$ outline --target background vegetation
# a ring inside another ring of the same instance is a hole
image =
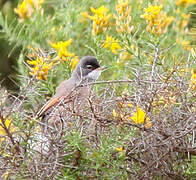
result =
[[[91,1],[83,0],[79,2],[75,0],[39,0],[5,1],[1,0],[0,25],[0,50],[1,54],[0,63],[1,86],[0,101],[0,142],[0,174],[2,178],[9,179],[50,179],[54,178],[59,179],[153,179],[169,178],[174,179],[194,179],[196,175],[195,108],[196,72],[195,61],[196,57],[195,0],[158,0],[154,1],[146,0]],[[94,89],[98,97],[98,103],[89,101],[89,109],[78,115],[73,115],[73,124],[79,119],[86,122],[93,121],[97,128],[92,132],[86,126],[77,128],[73,125],[71,130],[63,130],[63,137],[53,139],[50,152],[45,153],[33,147],[40,139],[40,120],[35,118],[36,113],[48,98],[54,94],[56,86],[63,80],[68,78],[81,56],[90,55],[97,57],[101,64],[109,67],[103,72],[99,84],[95,84]]]

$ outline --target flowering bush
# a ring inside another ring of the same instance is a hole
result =
[[[195,60],[196,56],[194,19],[195,15],[194,10],[196,2],[192,0],[159,1],[135,0],[95,1],[81,0],[79,4],[76,0],[69,1],[39,0],[20,0],[12,10],[15,14],[11,21],[4,14],[0,13],[0,31],[5,40],[13,45],[13,49],[20,47],[20,55],[16,60],[18,64],[17,69],[19,76],[15,80],[19,81],[20,90],[16,93],[0,93],[0,163],[0,174],[2,178],[23,179],[50,179],[54,178],[81,179],[154,179],[163,177],[167,179],[190,179],[196,176],[195,166],[196,162],[195,126],[195,101],[196,79]],[[52,137],[48,151],[40,130],[41,121],[35,116],[48,97],[53,95],[57,84],[63,80],[68,78],[81,57],[87,55],[95,55],[100,62],[109,68],[102,73],[101,82],[94,83],[94,92],[88,100],[88,108],[77,114],[71,108],[70,112],[72,119],[69,130],[65,129],[58,132],[58,136]],[[37,144],[44,144],[44,147],[37,148]],[[94,94],[96,94],[96,101],[92,101]]]

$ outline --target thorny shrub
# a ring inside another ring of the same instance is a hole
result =
[[[1,87],[0,98],[0,172],[1,178],[8,179],[119,179],[195,179],[196,148],[195,135],[196,130],[195,97],[196,82],[195,59],[195,30],[194,25],[195,15],[194,10],[195,0],[158,0],[154,1],[144,0],[92,1],[84,0],[60,1],[48,0],[21,0],[14,10],[16,17],[10,20],[0,13],[0,35],[13,46],[12,50],[17,47],[21,47],[17,70],[20,75],[18,79],[20,91],[16,93],[8,92]],[[52,95],[57,84],[64,79],[68,78],[80,58],[86,55],[94,55],[102,64],[110,66],[101,76],[105,81],[95,82],[86,107],[79,114],[70,108],[67,113],[69,127],[61,129],[54,129],[54,134],[43,135],[41,129],[42,121],[35,116],[48,97]]]
[[[71,120],[69,128],[58,130],[58,136],[48,135],[47,137],[41,134],[40,127],[41,123],[40,120],[35,118],[36,112],[43,103],[39,100],[38,95],[42,95],[37,80],[26,78],[27,85],[21,89],[20,95],[16,97],[10,94],[2,93],[1,102],[1,130],[5,132],[1,137],[0,173],[5,177],[20,178],[46,179],[67,177],[68,178],[96,179],[101,177],[107,179],[115,178],[142,179],[149,179],[153,177],[167,177],[173,179],[183,179],[190,178],[192,156],[196,155],[195,131],[196,127],[195,116],[195,91],[189,86],[189,80],[180,75],[178,65],[169,74],[161,69],[156,63],[157,59],[154,59],[154,64],[153,68],[146,67],[146,71],[142,68],[133,69],[135,75],[133,79],[129,80],[103,81],[95,82],[93,90],[88,100],[88,106],[80,114],[76,114],[71,109],[68,113]],[[144,122],[134,121],[134,113],[136,117]],[[10,105],[6,107],[7,100],[11,101]],[[121,87],[124,87],[123,93]]]

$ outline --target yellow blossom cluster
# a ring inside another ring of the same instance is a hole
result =
[[[68,60],[70,61],[71,69],[73,70],[79,61],[78,55],[77,57],[74,53],[70,53],[67,48],[68,48],[68,46],[72,43],[72,39],[70,39],[66,41],[60,41],[56,43],[54,43],[50,42],[50,44],[53,48],[57,50],[58,54],[58,55],[57,59],[58,58],[62,61],[68,61]]]
[[[152,124],[149,117],[148,118],[145,112],[145,111],[138,106],[137,106],[135,111],[132,112],[132,115],[131,113],[127,113],[127,111],[131,111],[131,108],[133,108],[133,105],[130,103],[128,103],[124,104],[124,103],[120,105],[120,107],[119,111],[118,111],[114,109],[113,110],[113,116],[116,117],[117,117],[123,120],[124,121],[131,121],[135,123],[136,124],[144,124],[145,127],[148,128],[152,126]],[[126,110],[126,111],[123,110],[127,109]]]
[[[78,56],[74,56],[70,61],[72,72],[74,70],[76,66],[79,61],[79,57]]]
[[[74,53],[70,53],[67,48],[72,43],[72,39],[70,39],[66,41],[60,41],[56,43],[49,42],[51,43],[50,44],[53,48],[57,50],[57,57],[53,58],[52,58],[49,56],[46,57],[40,56],[33,52],[33,53],[28,55],[32,60],[27,60],[27,62],[30,66],[31,65],[29,74],[35,77],[39,80],[46,80],[49,72],[55,65],[63,61],[69,61],[70,63],[71,69],[73,70],[79,61],[79,59],[77,55],[76,57]],[[33,50],[34,51],[37,49]]]
[[[145,124],[145,127],[151,127],[152,125],[149,118],[147,117],[145,112],[140,108],[139,108],[137,105],[136,110],[130,118],[135,124]]]
[[[27,63],[32,66],[30,69],[30,70],[29,74],[36,77],[36,79],[41,80],[45,80],[47,79],[48,71],[56,64],[58,63],[56,61],[52,61],[50,58],[50,57],[45,58],[43,57],[37,57],[33,60],[27,60]]]
[[[108,49],[115,54],[119,54],[119,58],[117,62],[119,64],[123,64],[127,62],[127,60],[129,60],[133,57],[133,53],[132,55],[128,50],[130,50],[128,49],[135,50],[135,47],[133,45],[130,47],[129,47],[125,45],[125,46],[123,49],[119,43],[119,40],[112,37],[113,36],[106,35],[106,38],[104,42],[103,47],[104,48]]]
[[[123,50],[120,52],[119,57],[117,61],[117,62],[119,65],[123,65],[128,64],[128,60],[132,59],[134,57],[133,52],[136,54],[138,53],[138,48],[133,44],[130,46],[126,44],[125,43]]]
[[[130,52],[126,51],[122,51],[124,52],[121,52],[118,60],[117,63],[119,63],[123,62],[124,63],[128,61],[126,60],[130,60],[133,56]]]
[[[131,24],[131,18],[130,14],[131,10],[131,6],[129,6],[129,1],[131,0],[118,0],[118,3],[117,3],[115,8],[117,13],[117,15],[114,15],[114,17],[116,21],[116,31],[119,33],[125,32],[130,33],[133,31],[134,26],[132,25]]]
[[[187,40],[177,39],[176,42],[181,45],[184,49],[190,51],[192,48],[190,43],[191,42]]]
[[[109,12],[107,11],[110,11],[104,6],[102,6],[96,9],[92,7],[90,9],[93,14],[92,16],[87,13],[88,12],[83,12],[82,14],[84,17],[89,19],[93,21],[92,35],[94,36],[101,32],[105,32],[108,28],[109,24],[109,21],[112,15],[107,13]]]
[[[7,119],[4,120],[0,119],[0,141],[4,141],[5,140],[5,136],[9,134],[8,133],[7,131],[9,131],[9,133],[13,133],[15,130],[15,128],[12,123],[11,120]]]
[[[54,43],[50,42],[50,44],[52,47],[58,51],[58,57],[61,59],[66,59],[68,57],[73,57],[74,55],[74,53],[70,53],[67,49],[68,46],[72,43],[72,39],[70,39],[66,41],[58,41],[60,42]]]
[[[155,34],[162,34],[167,32],[168,27],[174,19],[174,17],[168,17],[166,13],[162,11],[162,5],[158,6],[150,6],[144,10],[145,12],[141,17],[145,19],[148,25],[147,26],[146,30]]]
[[[196,4],[196,0],[176,0],[176,5],[181,6],[187,7],[188,6],[192,4]]]
[[[115,54],[118,54],[120,52],[118,51],[122,49],[122,48],[119,44],[119,42],[118,44],[119,40],[112,37],[113,36],[106,35],[106,39],[103,46],[104,48],[111,49],[109,50]]]
[[[23,0],[21,4],[19,4],[17,8],[14,9],[15,13],[18,14],[21,20],[25,20],[27,18],[31,17],[31,16],[35,10],[37,10],[41,8],[41,4],[45,1],[43,0]]]
[[[189,29],[187,28],[190,18],[190,14],[181,13],[181,21],[179,21],[178,25],[180,29],[184,29],[183,30],[186,28]]]

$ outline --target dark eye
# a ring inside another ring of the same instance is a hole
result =
[[[89,69],[93,69],[93,67],[94,66],[90,65],[85,66]]]

